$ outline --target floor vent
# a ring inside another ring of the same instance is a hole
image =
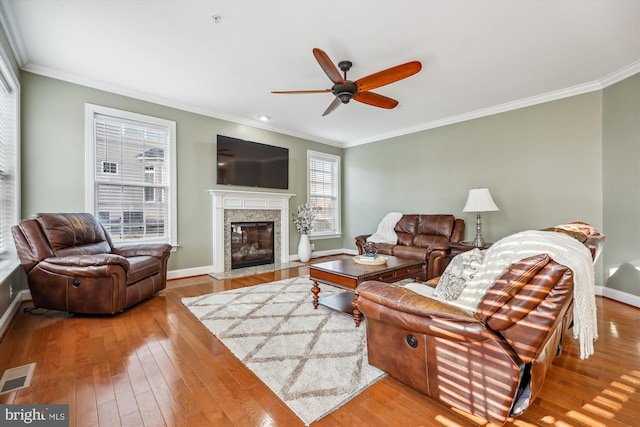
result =
[[[20,366],[15,368],[7,369],[0,380],[0,394],[2,394],[25,388],[30,386],[31,380],[35,369],[36,363],[31,363],[31,364]]]

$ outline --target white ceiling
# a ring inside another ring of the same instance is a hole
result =
[[[0,0],[4,13],[2,20],[11,35],[13,47],[24,70],[216,117],[339,146],[351,146],[598,89],[640,71],[640,0],[445,0],[363,0],[242,0],[224,1],[156,0]],[[347,77],[351,80],[412,60],[422,61],[421,73],[373,91],[400,101],[400,105],[391,111],[351,101],[324,118],[322,114],[333,99],[333,94],[283,95],[270,94],[272,90],[328,89],[332,85],[312,55],[314,46],[323,49],[335,63],[347,59],[354,63]],[[262,113],[272,118],[267,124],[257,120]],[[216,24],[213,15],[222,17]]]

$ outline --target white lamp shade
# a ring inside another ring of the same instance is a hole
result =
[[[468,196],[463,212],[477,212],[494,211],[498,211],[499,209],[494,202],[488,189],[486,188],[482,188],[478,189],[473,189],[469,190]]]

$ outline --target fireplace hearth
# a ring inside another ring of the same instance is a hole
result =
[[[259,222],[232,222],[230,228],[231,268],[234,269],[274,263],[274,221],[261,221]]]

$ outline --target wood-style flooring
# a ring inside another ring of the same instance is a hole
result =
[[[91,426],[303,426],[302,422],[283,403],[188,312],[181,302],[181,298],[263,283],[308,274],[308,266],[234,279],[218,280],[203,276],[169,281],[167,289],[151,299],[115,316],[103,317],[73,315],[52,311],[35,314],[19,313],[0,342],[0,374],[6,369],[37,362],[31,387],[0,395],[0,404],[45,404],[62,403],[70,405],[70,426],[86,427]],[[524,414],[506,424],[513,426],[640,426],[640,309],[598,297],[599,338],[595,345],[595,355],[580,361],[577,343],[572,337],[565,338],[564,352],[548,373],[543,391]],[[455,411],[386,377],[373,385],[342,407],[311,425],[332,427],[375,426],[486,426],[486,421]]]

